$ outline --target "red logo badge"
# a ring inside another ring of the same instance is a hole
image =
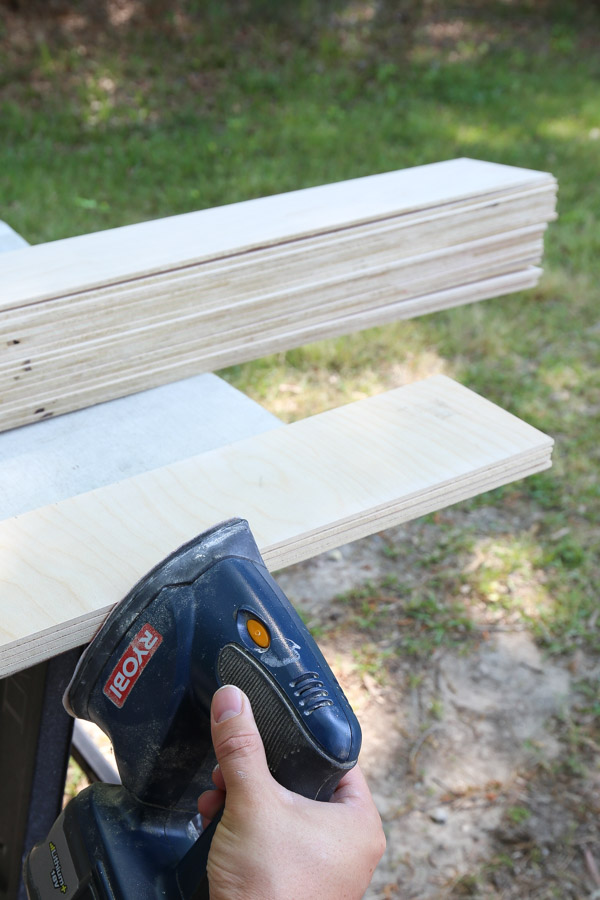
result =
[[[145,624],[134,638],[116,665],[104,687],[103,692],[118,708],[122,707],[143,670],[162,642],[163,638],[151,625]]]

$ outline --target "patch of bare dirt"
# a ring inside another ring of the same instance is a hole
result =
[[[319,641],[361,721],[364,741],[361,762],[373,792],[387,834],[387,850],[366,896],[367,900],[429,900],[454,897],[505,898],[600,898],[600,748],[588,735],[589,712],[578,717],[577,709],[585,708],[579,685],[597,683],[600,667],[580,652],[570,659],[545,659],[527,627],[504,614],[491,625],[472,607],[475,629],[457,641],[435,647],[427,655],[403,655],[392,618],[401,622],[406,608],[392,605],[385,616],[364,621],[369,586],[397,576],[416,590],[424,576],[416,563],[432,551],[444,531],[433,523],[414,523],[347,546],[278,573],[278,582],[321,634]],[[488,533],[507,528],[507,511],[484,508],[468,512],[457,510],[448,513],[451,523],[485,526]],[[515,511],[512,528],[531,527],[527,511]],[[367,587],[354,603],[338,596],[361,584]],[[459,554],[459,564],[468,566],[468,555]],[[381,601],[389,606],[383,589]]]

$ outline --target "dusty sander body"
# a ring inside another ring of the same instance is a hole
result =
[[[147,575],[113,611],[81,658],[64,698],[69,713],[94,722],[111,738],[123,786],[93,784],[68,804],[45,841],[32,850],[25,865],[25,881],[30,900],[62,896],[70,900],[154,900],[158,898],[207,899],[206,861],[217,820],[202,833],[196,808],[199,794],[212,786],[211,774],[215,763],[210,730],[210,705],[213,692],[223,684],[236,684],[249,696],[273,776],[284,786],[313,799],[328,800],[343,774],[357,762],[361,740],[359,724],[326,662],[305,626],[266,568],[245,520],[235,519],[209,530],[174,553]]]

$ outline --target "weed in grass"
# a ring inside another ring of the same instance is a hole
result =
[[[394,591],[398,595],[402,594],[403,588],[399,580],[398,576],[392,574],[388,574],[382,578],[380,583],[382,588],[390,591]]]
[[[383,555],[392,560],[398,559],[400,555],[400,549],[392,544],[386,544],[383,549]]]
[[[586,767],[577,753],[573,752],[568,754],[561,759],[561,769],[567,777],[581,778],[585,776],[587,772]]]
[[[557,542],[553,546],[549,546],[544,555],[543,561],[546,565],[563,567],[567,569],[574,569],[580,567],[585,558],[585,550],[572,536],[566,535]]]
[[[377,629],[386,613],[386,606],[385,597],[381,595],[380,590],[370,583],[360,588],[355,589],[337,598],[342,602],[351,606],[353,610],[349,618],[350,623],[362,631]]]
[[[524,823],[530,818],[531,812],[526,808],[522,806],[512,806],[506,810],[506,815],[509,821],[514,825],[518,825]]]
[[[410,590],[395,576],[382,578],[378,583],[370,582],[335,598],[349,610],[346,614],[347,621],[362,632],[376,629],[389,635],[388,642],[392,644],[395,655],[424,657],[438,646],[454,646],[464,643],[473,631],[473,622],[462,604],[446,598],[441,599],[431,591]]]
[[[381,650],[376,644],[368,643],[354,649],[352,653],[356,673],[361,677],[366,674],[374,678],[379,685],[384,685],[386,680],[386,664],[391,654],[390,650]]]
[[[434,720],[441,721],[444,715],[444,706],[442,701],[438,698],[433,698],[429,704],[428,711],[430,715]]]
[[[576,690],[582,695],[582,699],[577,706],[582,715],[590,716],[600,732],[600,683],[596,680],[583,679],[575,683]]]
[[[431,569],[441,563],[447,568],[449,562],[454,563],[472,550],[475,538],[467,529],[457,529],[448,527],[445,532],[439,525],[433,516],[431,522],[437,526],[438,534],[435,547],[420,556],[417,563],[421,568]]]

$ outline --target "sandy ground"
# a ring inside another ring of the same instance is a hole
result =
[[[564,726],[577,699],[577,683],[600,676],[598,662],[583,658],[554,661],[545,660],[530,634],[522,625],[498,624],[482,631],[483,639],[465,646],[435,650],[425,661],[401,660],[381,678],[357,665],[352,628],[336,627],[334,641],[325,634],[319,641],[359,717],[363,730],[362,764],[381,815],[387,838],[387,850],[366,896],[370,900],[455,897],[562,898],[600,897],[598,866],[600,859],[600,759],[598,746],[591,746],[587,765],[580,759],[580,771],[569,772],[570,739]],[[374,536],[281,572],[276,577],[292,601],[304,610],[313,624],[344,615],[343,605],[334,598],[362,581],[391,573],[397,565],[382,552],[390,537]],[[383,650],[395,641],[388,624],[370,639]],[[394,541],[411,536],[410,526],[391,535]]]

